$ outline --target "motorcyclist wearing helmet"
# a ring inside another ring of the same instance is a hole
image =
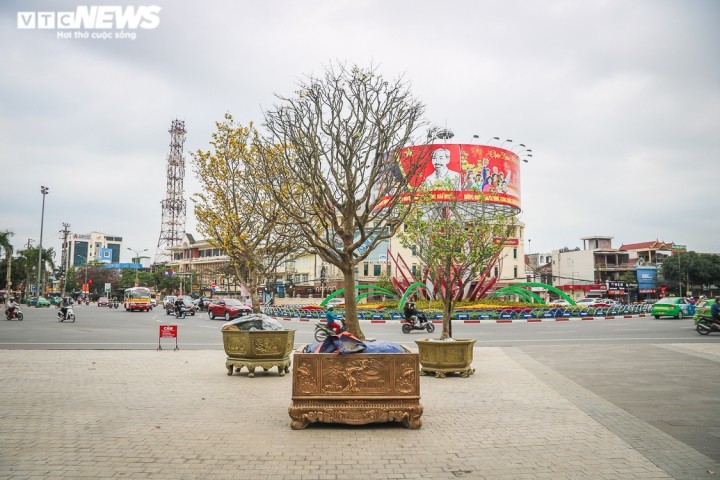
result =
[[[415,324],[419,318],[421,323],[423,323],[423,319],[420,315],[420,311],[415,308],[415,302],[407,302],[404,308],[404,312],[405,320],[414,324]]]
[[[175,311],[176,315],[181,313],[181,309],[184,308],[184,301],[182,297],[178,296],[175,301],[174,305],[175,307]]]
[[[19,305],[20,304],[16,303],[15,298],[11,298],[9,302],[7,303],[7,307],[5,311],[5,314],[7,318],[12,318],[12,317],[19,306]]]
[[[716,296],[715,301],[711,307],[710,312],[710,314],[716,322],[720,322],[720,296]]]
[[[327,307],[326,318],[327,326],[333,330],[337,335],[342,327],[338,322],[338,316],[334,312],[334,306],[331,305]]]
[[[62,314],[63,319],[67,319],[67,313],[69,306],[73,303],[71,297],[64,297],[61,302],[60,311]]]

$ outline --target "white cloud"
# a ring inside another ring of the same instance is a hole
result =
[[[152,2],[162,6],[160,28],[138,32],[137,40],[60,40],[53,31],[16,29],[17,11],[74,9],[74,2],[5,2],[0,8],[0,166],[4,187],[0,191],[0,229],[13,229],[16,247],[38,237],[41,203],[40,184],[52,187],[46,203],[44,244],[60,249],[57,232],[64,221],[79,233],[95,230],[123,236],[128,247],[155,249],[159,235],[171,119],[186,120],[188,231],[195,229],[190,195],[202,188],[192,174],[188,152],[207,147],[215,123],[228,110],[239,122],[262,121],[262,110],[274,102],[273,94],[293,92],[296,81],[335,60],[366,65],[373,61],[387,77],[406,76],[416,96],[426,103],[430,121],[453,128],[457,142],[469,142],[476,133],[481,143],[496,135],[526,144],[535,151],[531,163],[522,165],[523,219],[534,252],[581,244],[579,237],[595,234],[613,235],[615,245],[656,239],[675,241],[698,251],[719,251],[720,226],[707,218],[717,210],[714,176],[720,145],[720,67],[714,49],[720,42],[720,5],[711,0],[626,2],[617,0],[531,2],[524,0],[457,1],[447,4],[425,1],[283,1],[265,2]]]

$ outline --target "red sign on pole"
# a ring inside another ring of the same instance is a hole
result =
[[[177,338],[177,325],[160,325],[159,330],[159,334],[160,338]]]
[[[160,343],[162,338],[175,338],[175,350],[179,350],[177,339],[177,325],[160,325],[159,329],[158,350],[163,350]]]

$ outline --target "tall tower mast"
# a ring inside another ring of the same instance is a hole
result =
[[[183,147],[186,133],[185,122],[177,119],[172,121],[169,132],[171,136],[170,151],[167,157],[167,189],[165,199],[161,202],[162,212],[161,230],[156,253],[155,263],[162,263],[171,259],[168,249],[179,244],[185,231],[186,209],[186,201],[183,196],[184,192],[183,186],[185,171],[185,163],[183,155]]]

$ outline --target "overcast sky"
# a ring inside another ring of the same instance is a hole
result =
[[[124,237],[124,247],[155,253],[161,229],[161,202],[165,196],[170,121],[184,119],[187,130],[185,196],[188,200],[187,232],[196,233],[190,196],[201,189],[191,169],[189,152],[207,148],[215,123],[228,111],[240,122],[261,121],[263,110],[272,106],[275,94],[290,94],[302,76],[319,72],[332,61],[378,66],[379,73],[392,78],[404,74],[415,96],[426,104],[428,121],[452,129],[458,143],[484,142],[496,136],[533,149],[532,162],[522,165],[522,220],[526,225],[526,250],[535,253],[582,245],[581,236],[612,235],[614,246],[657,239],[682,244],[698,252],[720,252],[720,180],[720,2],[713,0],[506,0],[440,1],[340,0],[84,2],[2,1],[0,16],[0,230],[13,230],[16,249],[40,237],[41,184],[51,188],[45,203],[43,246],[60,250],[59,231],[65,221],[74,233],[100,232]],[[158,28],[134,30],[136,39],[58,39],[59,29],[18,29],[18,11],[75,11],[77,5],[160,5]],[[125,249],[122,262],[134,255]]]

